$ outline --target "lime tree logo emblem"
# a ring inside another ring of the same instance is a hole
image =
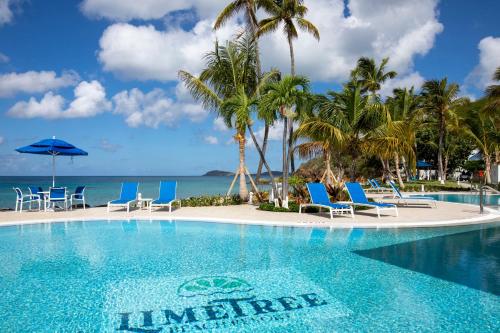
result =
[[[204,277],[199,277],[186,281],[178,288],[177,293],[178,295],[183,297],[206,296],[210,296],[220,294],[230,294],[236,292],[248,292],[254,289],[248,282],[240,278],[225,276],[206,276]]]

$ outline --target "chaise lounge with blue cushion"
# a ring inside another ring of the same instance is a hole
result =
[[[381,186],[376,179],[371,179],[371,183],[373,188],[377,191],[379,192],[383,192],[386,191],[391,192],[391,189],[390,189],[386,187]]]
[[[315,207],[328,209],[330,213],[330,218],[333,218],[333,213],[340,213],[338,214],[350,213],[354,219],[354,210],[350,205],[346,204],[332,203],[329,198],[326,188],[323,183],[309,183],[306,185],[311,198],[311,203],[307,204],[300,204],[299,209],[299,215],[302,211],[302,208],[309,207]]]
[[[345,184],[345,185],[352,202],[348,204],[362,206],[371,207],[376,209],[378,218],[380,218],[380,212],[388,210],[394,210],[397,217],[398,215],[398,210],[395,204],[386,203],[374,202],[369,201],[363,189],[359,183],[355,182],[349,182]]]
[[[431,203],[436,209],[437,207],[437,202],[434,198],[426,196],[420,196],[416,195],[414,196],[404,195],[400,192],[398,188],[394,182],[390,181],[390,185],[393,191],[394,196],[395,197],[393,198],[398,200],[398,204],[402,200],[407,206],[409,201],[427,203],[431,207]]]
[[[119,199],[108,202],[107,206],[107,210],[109,213],[111,207],[126,207],[128,213],[130,209],[131,204],[136,203],[137,199],[137,195],[139,183],[137,182],[126,182],[122,184],[121,191]]]
[[[169,207],[169,212],[173,211],[172,210],[172,204],[177,201],[180,208],[181,201],[176,198],[176,192],[177,182],[173,181],[160,181],[159,195],[158,199],[152,201],[149,207],[150,213],[153,207]]]

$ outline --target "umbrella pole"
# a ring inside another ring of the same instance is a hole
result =
[[[55,156],[53,153],[52,158],[52,178],[53,182],[52,183],[52,187],[55,187]]]

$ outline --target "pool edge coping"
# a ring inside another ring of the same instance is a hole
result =
[[[268,221],[256,219],[243,219],[195,216],[171,216],[168,212],[164,215],[156,216],[136,216],[128,218],[121,216],[114,217],[107,215],[88,217],[55,218],[45,219],[34,219],[0,222],[0,228],[4,227],[20,225],[46,224],[55,223],[90,221],[168,221],[172,222],[176,221],[216,223],[244,225],[258,225],[272,227],[287,227],[345,229],[363,228],[376,229],[417,228],[450,227],[491,223],[500,218],[500,212],[489,208],[485,207],[486,214],[470,218],[435,221],[386,222],[377,223],[380,219],[374,217],[374,221],[367,222],[345,221],[340,222],[325,218],[325,222],[318,222]],[[452,203],[454,204],[478,207],[473,205],[458,203]]]

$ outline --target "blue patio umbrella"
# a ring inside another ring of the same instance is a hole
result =
[[[418,160],[416,164],[417,168],[425,168],[432,167],[432,164],[429,163],[422,160],[419,161]]]
[[[89,154],[81,149],[80,149],[69,143],[62,140],[57,139],[54,137],[51,139],[45,139],[32,144],[27,146],[21,147],[14,150],[20,153],[24,153],[44,155],[52,155],[52,174],[53,186],[55,186],[55,156],[86,156]]]

